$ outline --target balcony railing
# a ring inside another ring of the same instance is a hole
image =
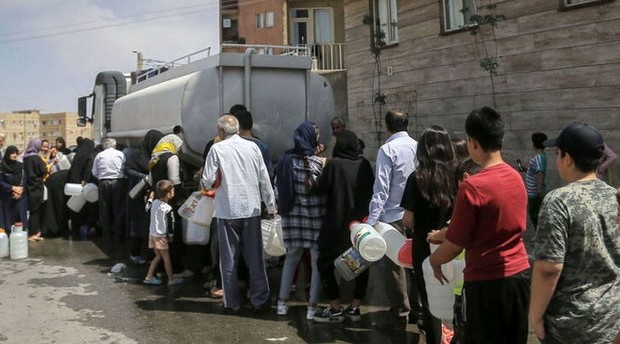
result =
[[[158,75],[170,69],[191,63],[193,59],[194,60],[201,59],[210,56],[211,47],[206,48],[187,55],[181,57],[169,62],[163,62],[155,67],[148,70],[142,71],[136,76],[137,82],[141,82]]]
[[[321,71],[334,70],[345,70],[345,43],[327,43],[325,44],[305,44],[290,46],[264,45],[252,44],[222,44],[222,52],[242,52],[249,48],[255,48],[259,54],[280,55],[303,56],[311,56],[313,60],[312,69]]]

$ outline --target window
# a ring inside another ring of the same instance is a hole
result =
[[[296,45],[305,44],[325,44],[334,42],[334,32],[333,13],[331,8],[315,8],[313,9],[291,9],[290,14],[290,28],[291,32],[290,39],[290,44]]]
[[[377,42],[381,41],[382,45],[386,45],[393,44],[398,42],[398,32],[397,11],[396,0],[374,0],[374,9],[373,13],[375,26],[375,33]]]
[[[471,17],[477,13],[477,10],[475,0],[443,0],[443,7],[444,13],[443,17],[444,21],[444,32],[447,32],[461,29],[465,27],[473,25]]]
[[[266,12],[265,19],[265,26],[268,28],[270,28],[274,26],[274,12]]]
[[[560,9],[569,9],[578,8],[586,6],[598,4],[607,2],[611,2],[614,0],[560,0]]]
[[[265,14],[263,13],[257,13],[255,14],[256,24],[256,29],[263,29],[265,26]]]

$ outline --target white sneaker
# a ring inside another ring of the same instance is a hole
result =
[[[313,320],[316,313],[318,309],[317,307],[309,306],[307,308],[307,312],[306,319],[309,320]]]
[[[277,315],[283,316],[287,315],[288,310],[288,306],[285,301],[278,300],[277,303]]]

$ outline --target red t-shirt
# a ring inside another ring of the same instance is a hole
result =
[[[466,267],[464,271],[464,281],[474,281],[498,279],[511,276],[521,272],[529,268],[528,256],[522,240],[522,234],[526,228],[526,212],[527,196],[523,181],[519,173],[505,162],[482,170],[464,181],[459,188],[452,218],[445,236],[449,241],[465,248]]]

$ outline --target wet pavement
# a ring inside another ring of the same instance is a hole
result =
[[[206,278],[199,274],[186,280],[184,284],[172,287],[162,286],[146,286],[141,283],[147,267],[132,265],[128,260],[126,244],[104,241],[74,241],[58,238],[29,244],[29,259],[22,260],[0,259],[0,312],[3,316],[0,325],[0,343],[164,343],[172,342],[189,343],[418,343],[417,328],[413,324],[399,330],[384,320],[390,318],[386,306],[376,305],[363,307],[362,321],[358,323],[344,322],[340,324],[319,324],[305,320],[306,304],[302,302],[291,302],[287,317],[276,316],[274,307],[269,312],[258,314],[249,308],[243,308],[238,315],[222,314],[221,301],[207,297],[203,284]],[[121,261],[128,267],[118,275],[110,273],[110,268]],[[271,268],[268,272],[273,285],[279,281],[279,268]],[[378,294],[380,288],[369,287],[369,299]],[[304,299],[304,287],[295,294],[300,300]],[[272,288],[274,306],[276,288]]]
[[[58,238],[29,244],[29,258],[24,260],[0,259],[0,342],[21,344],[38,343],[170,343],[347,343],[418,343],[419,337],[416,325],[408,324],[404,329],[392,324],[381,289],[380,278],[372,268],[367,298],[368,305],[362,306],[362,321],[354,324],[348,320],[340,324],[319,324],[305,319],[306,303],[299,301],[290,302],[289,314],[284,317],[276,316],[274,306],[269,312],[258,314],[247,306],[235,315],[222,314],[221,301],[207,296],[203,285],[206,280],[201,273],[189,278],[180,286],[146,286],[141,283],[148,266],[132,265],[129,261],[127,244],[102,240],[88,241],[75,241]],[[275,305],[280,268],[268,268],[272,290],[272,305]],[[305,300],[303,273],[297,292],[291,295],[291,300]],[[120,262],[128,266],[121,274],[110,274],[111,267]],[[528,343],[538,343],[533,337]]]

